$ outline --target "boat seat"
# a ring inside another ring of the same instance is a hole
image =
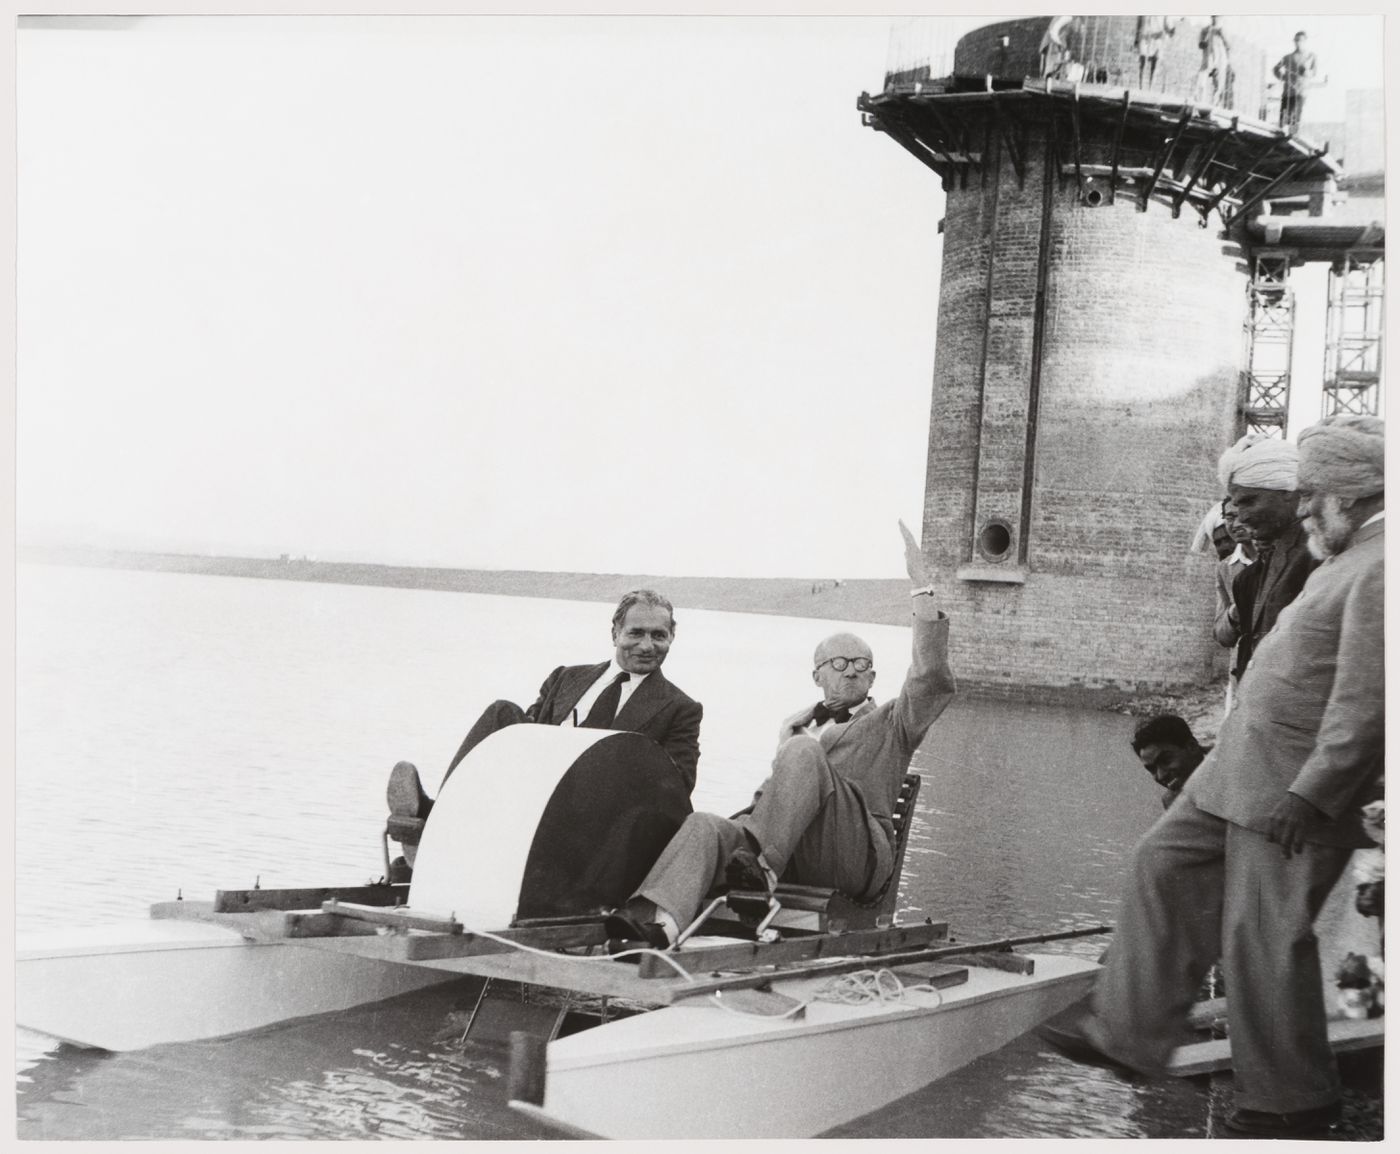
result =
[[[889,879],[877,894],[866,900],[857,900],[831,888],[779,882],[774,894],[780,909],[765,923],[781,930],[823,933],[890,926],[893,921],[909,833],[922,778],[912,771],[904,776],[892,816],[894,830],[893,865]],[[717,908],[710,915],[707,928],[719,933],[736,922],[749,928],[769,918],[772,911],[768,895],[762,892],[730,890],[725,905]]]

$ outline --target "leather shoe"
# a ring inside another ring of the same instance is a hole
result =
[[[1046,1023],[1036,1028],[1037,1035],[1065,1058],[1080,1064],[1096,1066],[1110,1070],[1130,1079],[1135,1078],[1138,1072],[1125,1063],[1103,1052],[1086,1037],[1077,1023],[1070,1023],[1063,1026],[1054,1026]]]
[[[404,856],[400,855],[394,858],[390,863],[387,881],[391,884],[406,884],[412,881],[412,868]]]
[[[658,950],[667,950],[671,944],[664,928],[657,922],[640,922],[624,909],[616,909],[604,916],[604,929],[608,939],[608,953],[615,953],[640,947],[647,947]]]
[[[411,762],[400,761],[392,769],[387,787],[386,794],[390,814],[398,817],[425,818],[432,805],[432,801],[423,790],[416,767]]]
[[[1232,1136],[1249,1138],[1294,1139],[1314,1138],[1324,1135],[1341,1120],[1341,1102],[1336,1102],[1322,1107],[1290,1113],[1274,1113],[1238,1108],[1227,1117],[1223,1124],[1224,1131]]]
[[[766,869],[758,855],[749,846],[741,846],[732,854],[725,867],[725,881],[730,890],[755,891],[770,894],[775,890],[776,879],[770,870]]]

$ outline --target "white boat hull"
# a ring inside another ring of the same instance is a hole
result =
[[[797,1020],[729,1014],[706,1000],[678,1004],[559,1039],[549,1044],[543,1113],[572,1127],[616,1139],[797,1138],[813,1136],[885,1105],[932,1082],[1013,1040],[1087,993],[1100,966],[1071,956],[1034,955],[1034,975],[972,967],[967,983],[932,993],[910,992],[902,1001],[856,1005],[812,1001]],[[773,989],[801,1001],[810,998],[828,978],[775,982]]]
[[[251,942],[232,929],[196,921],[150,920],[22,937],[17,942],[15,978],[17,1025],[78,1045],[116,1051],[133,1050],[156,1044],[226,1036],[312,1015],[352,1008],[457,978],[450,972],[277,942]]]

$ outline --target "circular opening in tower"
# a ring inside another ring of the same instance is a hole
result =
[[[1088,188],[1084,195],[1084,203],[1089,207],[1098,207],[1103,204],[1105,198],[1101,190],[1094,188]]]
[[[986,522],[978,537],[978,548],[984,557],[992,561],[1003,561],[1010,551],[1012,538],[1009,524],[1004,520],[997,518]]]

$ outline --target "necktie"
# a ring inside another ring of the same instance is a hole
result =
[[[833,710],[823,702],[819,702],[814,709],[813,722],[819,726],[830,720],[840,723],[844,723],[850,720],[851,712],[847,707],[839,710]]]
[[[620,701],[622,683],[630,679],[630,674],[622,671],[612,680],[595,701],[580,727],[606,729],[612,726]]]

